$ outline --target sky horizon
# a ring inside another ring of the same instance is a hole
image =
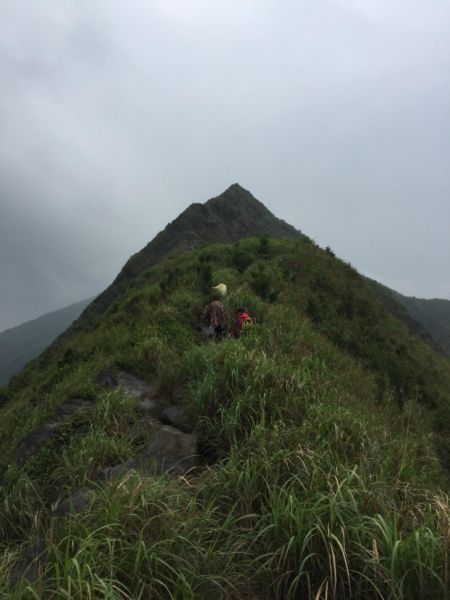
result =
[[[106,1],[30,0],[26,10],[11,0],[4,0],[0,38],[0,127],[0,331],[99,293],[116,277],[124,263],[191,203],[208,201],[237,181],[272,211],[369,277],[409,296],[450,299],[450,234],[450,68],[450,2],[443,0],[425,4],[416,0],[318,0],[314,4],[289,0],[282,4],[272,0],[194,0]]]

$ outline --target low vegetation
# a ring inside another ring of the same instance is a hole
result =
[[[88,316],[2,390],[0,417],[1,478],[0,507],[0,594],[7,598],[207,599],[312,598],[446,599],[450,596],[449,565],[450,531],[449,491],[450,365],[387,313],[357,272],[305,238],[294,241],[272,241],[262,238],[175,255],[139,275],[101,317]],[[124,368],[157,385],[161,394],[183,405],[194,423],[204,464],[181,477],[134,474],[101,483],[96,476],[102,468],[135,456],[152,435],[135,400],[118,391],[100,387],[98,374]],[[228,284],[227,309],[246,305],[256,324],[246,329],[240,340],[226,339],[218,344],[203,341],[197,327],[210,284]],[[96,401],[90,411],[71,418],[51,441],[22,466],[13,461],[20,440],[48,419],[63,402],[75,396]],[[86,486],[92,490],[89,507],[81,514],[57,517],[54,509],[66,494]],[[15,569],[27,550],[41,543],[47,557],[31,582],[14,578]]]

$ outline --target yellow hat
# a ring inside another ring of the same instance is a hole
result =
[[[214,287],[212,289],[219,293],[221,296],[225,296],[227,293],[227,288],[226,284],[222,283],[221,283],[216,286],[212,286]]]

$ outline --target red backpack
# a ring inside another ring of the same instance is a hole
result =
[[[245,312],[239,313],[234,321],[232,335],[234,337],[239,337],[241,331],[246,324],[251,325],[253,324],[253,319],[249,314]]]

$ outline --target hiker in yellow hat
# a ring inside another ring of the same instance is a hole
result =
[[[220,341],[227,333],[228,327],[228,318],[225,307],[219,298],[223,298],[227,292],[227,286],[223,282],[212,288],[213,291],[211,303],[205,307],[202,318],[201,325],[202,333],[208,337],[215,337],[216,342]]]

